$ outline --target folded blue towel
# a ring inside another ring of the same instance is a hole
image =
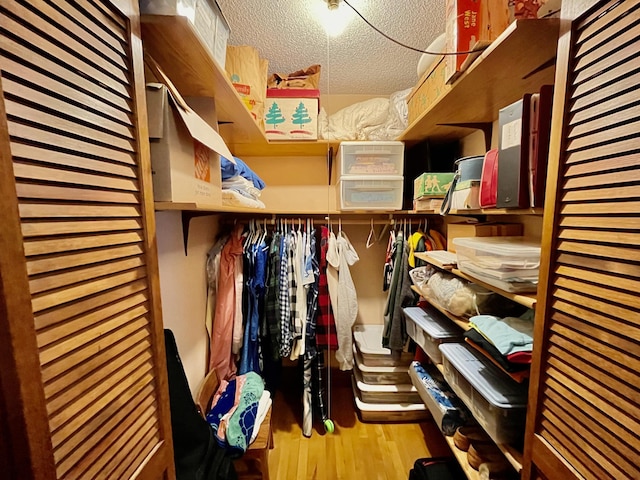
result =
[[[263,180],[244,162],[239,158],[234,156],[235,164],[221,155],[221,166],[222,180],[226,180],[235,176],[239,175],[251,181],[255,187],[261,190],[266,186]]]

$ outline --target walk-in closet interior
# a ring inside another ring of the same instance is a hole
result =
[[[345,479],[639,479],[640,467],[640,0],[446,0],[442,2],[362,0],[0,0],[0,479]]]

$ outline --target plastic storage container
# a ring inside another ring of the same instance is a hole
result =
[[[355,176],[351,177],[342,177],[339,182],[337,190],[338,191],[340,208],[342,210],[399,210],[402,208],[403,192],[403,177],[391,176]]]
[[[383,385],[410,384],[411,380],[409,376],[407,366],[369,366],[365,364],[361,354],[354,344],[353,348],[355,363],[361,374],[363,381],[368,384]]]
[[[463,344],[453,343],[444,343],[439,346],[443,356],[444,375],[445,379],[452,389],[471,411],[474,417],[494,441],[499,444],[520,442],[523,438],[525,426],[527,397],[527,385],[516,383],[480,354]]]
[[[422,365],[418,362],[412,362],[409,368],[409,375],[421,398],[431,413],[436,424],[445,435],[453,435],[458,427],[466,424],[471,417],[471,414],[446,383],[441,373],[432,365]]]
[[[361,373],[355,365],[353,372],[356,382],[356,386],[360,393],[360,398],[366,403],[423,403],[415,387],[412,383],[393,385],[376,385],[365,383],[362,378]]]
[[[462,237],[453,239],[456,251],[458,267],[461,271],[496,287],[509,292],[535,292],[537,288],[540,260],[540,243],[524,237]]]
[[[402,309],[406,320],[406,327],[408,335],[421,347],[434,363],[438,364],[442,363],[442,356],[438,346],[444,342],[453,342],[462,340],[462,333],[460,329],[447,318],[439,312],[432,308],[426,309],[419,307],[409,307]]]
[[[362,422],[414,422],[423,421],[432,417],[424,403],[393,403],[385,404],[364,402],[357,387],[355,378],[352,375],[352,388],[357,409],[359,410]]]
[[[367,175],[403,176],[404,154],[404,146],[403,142],[397,141],[362,141],[360,142],[341,142],[338,151],[339,172],[340,176]]]
[[[413,359],[413,354],[408,352],[403,352],[399,359],[392,358],[390,350],[382,347],[383,325],[356,325],[353,330],[354,341],[358,350],[361,354],[364,365],[375,367],[380,366],[403,366],[407,367]]]

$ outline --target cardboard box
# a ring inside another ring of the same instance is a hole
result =
[[[447,0],[445,8],[445,31],[446,35],[445,48],[446,52],[468,51],[487,46],[505,30],[513,19],[509,9],[509,2],[502,0]],[[459,76],[480,54],[480,53],[450,56],[446,66],[445,78],[447,83],[453,83]]]
[[[140,0],[140,14],[176,16],[185,16],[193,26],[196,32],[213,57],[224,70],[227,44],[230,33],[229,25],[216,0]]]
[[[214,205],[222,205],[221,195],[220,154],[232,159],[232,155],[218,133],[188,106],[184,100],[171,94],[166,86],[159,84],[150,84],[146,86],[153,187],[155,201],[180,202],[191,202]],[[215,102],[199,102],[197,109],[206,117],[215,119],[215,111],[204,112],[208,109],[215,109]]]
[[[317,122],[319,110],[319,90],[307,89],[267,89],[267,98],[264,119],[266,137],[270,140],[316,140],[318,136],[318,127]]]
[[[434,61],[433,65],[427,70],[410,94],[408,100],[408,122],[410,126],[422,113],[426,111],[450,90],[451,86],[446,84],[445,78],[447,58],[443,57],[438,60]]]
[[[523,224],[507,223],[495,223],[490,222],[486,223],[451,223],[447,224],[447,250],[451,252],[456,252],[453,242],[453,238],[464,237],[477,237],[500,236],[518,236],[522,235],[523,229]]]
[[[427,172],[422,174],[414,180],[414,194],[413,198],[416,199],[423,197],[440,198],[444,198],[452,182],[455,175],[454,173],[441,173]]]

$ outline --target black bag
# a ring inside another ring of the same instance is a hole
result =
[[[173,333],[165,328],[165,346],[166,350],[170,405],[176,475],[177,480],[238,480],[232,461],[214,439],[212,428],[200,414],[193,400],[179,355]]]
[[[447,457],[436,457],[432,458],[422,458],[415,461],[414,465],[409,474],[409,480],[467,480],[465,475],[455,458]]]

